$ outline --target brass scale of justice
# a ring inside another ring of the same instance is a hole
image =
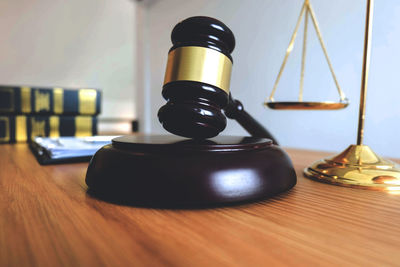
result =
[[[287,50],[271,93],[265,105],[271,109],[284,110],[334,110],[346,108],[349,103],[340,87],[327,53],[314,11],[309,0],[304,2]],[[400,166],[375,154],[369,146],[363,145],[364,125],[368,76],[370,60],[370,49],[372,29],[373,0],[367,0],[363,61],[361,89],[358,129],[357,145],[351,145],[341,153],[332,157],[319,160],[304,170],[305,176],[314,180],[331,184],[372,190],[385,191],[392,193],[400,193]],[[327,101],[319,102],[309,102],[303,101],[303,90],[307,40],[308,24],[309,17],[311,17],[318,38],[340,97],[340,101],[336,102]],[[298,30],[303,17],[304,17],[304,28],[299,97],[297,102],[283,101],[274,101],[274,95],[289,56],[293,49]]]

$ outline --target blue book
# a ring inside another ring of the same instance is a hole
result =
[[[101,110],[101,91],[98,89],[78,89],[56,88],[31,87],[11,86],[4,86],[0,85],[0,114],[27,115],[67,115],[71,116],[82,115],[98,115]]]

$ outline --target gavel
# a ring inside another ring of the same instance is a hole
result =
[[[177,24],[171,33],[173,45],[169,52],[166,74],[162,94],[168,102],[159,110],[158,117],[164,128],[176,135],[132,135],[117,137],[108,145],[96,152],[89,165],[86,177],[86,182],[92,195],[114,202],[153,207],[169,207],[176,208],[221,205],[261,200],[290,189],[297,183],[296,174],[289,157],[281,147],[274,145],[270,139],[275,141],[268,131],[244,110],[240,102],[233,99],[229,91],[230,76],[232,65],[231,53],[235,45],[235,39],[228,27],[218,20],[206,17],[192,17]],[[226,117],[236,119],[253,137],[231,136],[220,136],[210,139],[225,129],[227,121]]]
[[[173,45],[169,51],[167,65],[162,94],[167,103],[159,109],[158,118],[164,129],[176,135],[196,139],[204,139],[214,137],[225,129],[227,122],[226,117],[234,119],[253,136],[268,138],[277,144],[276,140],[264,127],[245,111],[241,102],[232,98],[230,91],[230,81],[233,62],[231,55],[235,46],[235,39],[231,30],[222,22],[213,18],[202,16],[196,16],[184,20],[177,24],[172,31],[171,38]]]

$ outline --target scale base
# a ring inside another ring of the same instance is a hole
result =
[[[370,147],[363,145],[350,145],[346,150],[339,154],[332,157],[323,159],[316,162],[304,170],[304,175],[311,179],[322,182],[341,186],[352,187],[370,190],[385,191],[393,193],[400,193],[400,166],[393,162],[384,159],[375,154]]]
[[[196,140],[173,136],[158,136],[145,135],[141,136],[124,136],[113,139],[112,144],[105,146],[96,152],[89,165],[86,177],[86,182],[89,188],[89,193],[101,199],[122,204],[141,206],[167,208],[187,208],[228,205],[264,199],[274,195],[288,190],[296,184],[296,175],[292,164],[287,154],[278,146],[274,145],[270,139],[251,137],[232,137],[224,136],[203,140]]]

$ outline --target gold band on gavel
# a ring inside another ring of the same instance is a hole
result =
[[[180,47],[171,51],[168,56],[168,60],[164,82],[164,85],[171,82],[178,81],[196,81],[212,85],[217,87],[229,94],[230,80],[232,66],[232,62],[225,54],[209,48],[193,46],[188,46],[186,47]]]

